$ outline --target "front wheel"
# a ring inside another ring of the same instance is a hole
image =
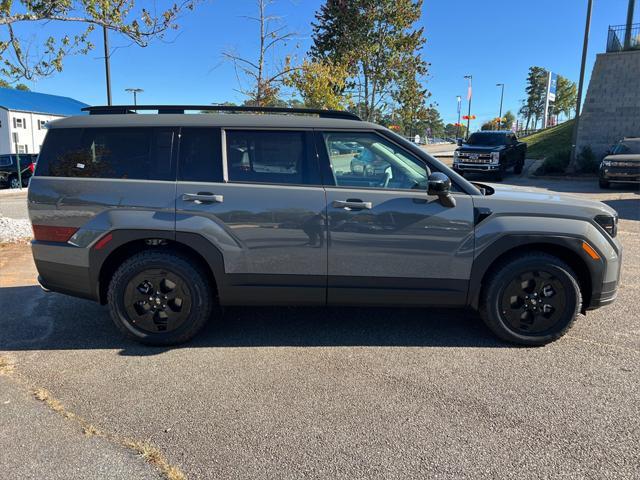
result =
[[[542,252],[533,252],[505,260],[493,271],[485,285],[483,302],[480,310],[481,316],[488,327],[501,339],[522,345],[535,346],[543,345],[553,341],[565,334],[574,322],[580,310],[582,301],[580,289],[575,274],[567,264],[558,258]]]
[[[599,187],[602,189],[608,189],[610,188],[610,184],[608,181],[601,179],[599,181]]]
[[[127,336],[139,342],[152,345],[171,345],[185,342],[193,338],[209,319],[213,306],[212,290],[205,273],[186,257],[170,251],[144,251],[129,258],[117,269],[110,282],[108,292],[108,303],[112,319],[119,330]]]

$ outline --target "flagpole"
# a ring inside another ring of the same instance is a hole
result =
[[[468,138],[470,131],[471,108],[472,92],[472,75],[465,75],[464,78],[469,80],[468,91],[467,98],[468,96],[468,109],[467,128],[466,137],[464,138]]]

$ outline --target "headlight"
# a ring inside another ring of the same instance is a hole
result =
[[[500,156],[500,152],[491,152],[491,163],[499,163]]]
[[[617,230],[618,216],[600,215],[595,217],[595,221],[613,238],[617,235]]]
[[[611,165],[611,161],[609,160],[604,160],[601,162],[601,166],[606,167],[610,167]]]
[[[453,154],[453,158],[454,162],[458,160],[459,156],[459,152],[456,149]]]

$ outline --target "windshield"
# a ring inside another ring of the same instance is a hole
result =
[[[488,133],[475,133],[470,136],[466,142],[468,145],[489,146],[497,146],[506,144],[506,134]]]
[[[630,142],[620,142],[614,146],[611,153],[615,155],[620,154],[640,154],[640,141],[632,141]]]

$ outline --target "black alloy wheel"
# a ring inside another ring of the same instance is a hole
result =
[[[563,316],[567,305],[565,288],[560,280],[551,273],[541,270],[533,270],[524,272],[513,279],[502,292],[501,309],[506,322],[513,331],[523,334],[543,334],[553,328]]]

